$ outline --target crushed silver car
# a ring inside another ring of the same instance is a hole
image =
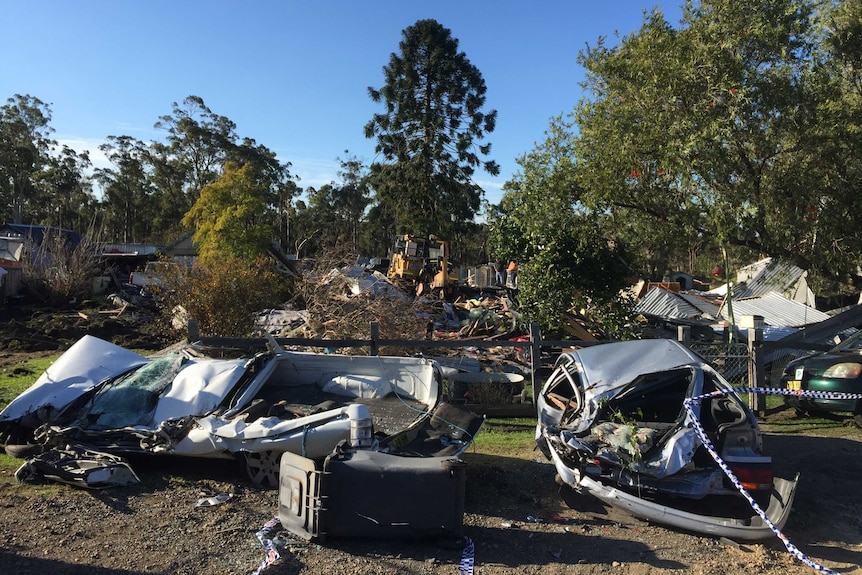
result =
[[[268,350],[246,358],[220,359],[193,354],[189,349],[162,357],[148,358],[92,336],[83,337],[51,365],[34,384],[0,411],[0,439],[9,453],[25,455],[79,444],[92,452],[112,454],[149,453],[212,458],[239,458],[250,481],[273,489],[278,486],[279,457],[287,451],[312,459],[326,458],[342,440],[360,448],[416,457],[457,456],[469,446],[482,424],[482,417],[441,401],[442,377],[439,365],[431,359],[387,356],[354,356],[282,350],[271,337]]]
[[[692,532],[747,541],[767,539],[785,524],[792,504],[797,481],[773,477],[771,457],[764,452],[761,432],[754,414],[725,379],[696,354],[674,340],[656,339],[602,344],[562,354],[537,399],[538,417],[536,436],[537,446],[555,465],[560,480],[581,494],[588,494],[646,520]],[[767,520],[756,512],[764,509]],[[718,459],[708,452],[713,446]],[[723,471],[721,462],[732,472]]]

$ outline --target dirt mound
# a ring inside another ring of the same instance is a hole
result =
[[[90,306],[71,307],[64,309],[52,309],[29,305],[18,305],[0,309],[0,353],[28,353],[53,352],[65,350],[84,335],[92,335],[130,349],[147,350],[157,350],[173,342],[154,330],[153,312],[107,307],[103,309]]]

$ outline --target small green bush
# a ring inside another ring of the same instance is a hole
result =
[[[246,337],[252,334],[255,312],[279,306],[289,299],[291,288],[290,277],[276,272],[272,260],[262,257],[251,260],[229,256],[210,264],[196,264],[190,268],[180,265],[165,265],[159,283],[152,289],[159,306],[158,331],[165,335],[173,335],[186,329],[186,319],[198,320],[201,335],[211,337]]]

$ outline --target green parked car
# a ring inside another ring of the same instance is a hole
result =
[[[862,394],[862,329],[827,352],[811,355],[791,361],[784,370],[782,377],[782,384],[785,389],[794,390]],[[784,396],[784,402],[804,413],[815,411],[826,412],[852,412],[856,424],[862,428],[862,400],[852,399],[831,399],[809,398],[794,396]]]

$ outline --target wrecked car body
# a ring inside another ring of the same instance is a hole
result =
[[[27,389],[0,412],[0,437],[9,453],[21,452],[21,444],[45,450],[77,443],[97,452],[116,454],[147,453],[212,458],[239,458],[247,478],[258,485],[277,488],[279,457],[287,451],[313,459],[327,457],[342,440],[366,449],[415,456],[457,456],[467,448],[482,424],[481,417],[441,401],[442,376],[438,363],[426,358],[339,355],[282,350],[272,338],[268,350],[250,357],[231,359],[201,357],[186,351],[150,359],[92,336],[85,336],[70,348]]]
[[[771,457],[765,454],[756,417],[728,383],[700,357],[675,340],[655,339],[596,345],[561,355],[538,397],[537,446],[554,463],[560,480],[579,493],[586,493],[641,518],[691,532],[748,541],[767,539],[774,534],[772,526],[780,529],[788,517],[797,482],[772,476]],[[740,484],[736,486],[709,451],[712,447]],[[769,521],[764,520],[755,507],[762,507]],[[691,402],[707,394],[713,395],[701,401]]]

